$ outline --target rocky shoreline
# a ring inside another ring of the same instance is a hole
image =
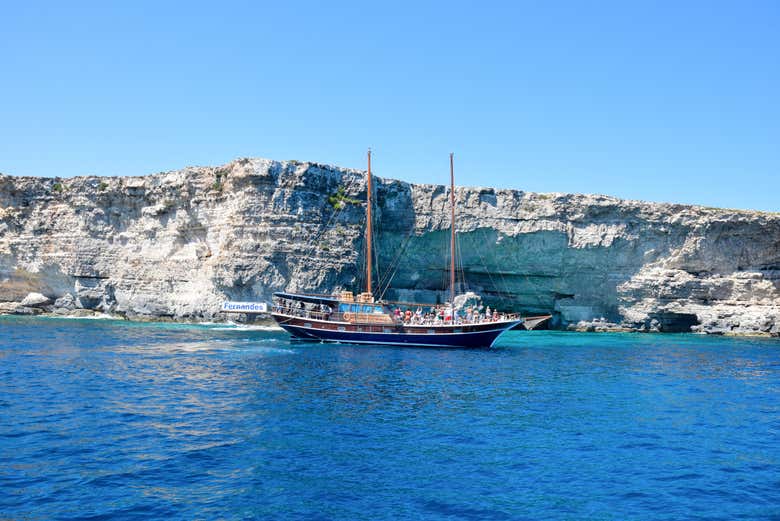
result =
[[[0,315],[31,316],[49,318],[94,318],[146,322],[200,324],[190,319],[178,319],[174,317],[156,317],[148,315],[109,315],[101,311],[74,307],[73,299],[67,298],[53,302],[39,293],[32,293],[20,302],[0,302]],[[568,324],[565,330],[570,332],[587,333],[664,333],[661,323],[651,323],[648,328],[643,326],[636,327],[630,324],[610,322],[602,318],[590,321],[581,321],[575,324]],[[240,314],[227,315],[223,314],[213,317],[214,323],[232,323],[268,326],[276,326],[275,321],[268,315],[255,316]],[[753,331],[727,331],[715,333],[706,331],[697,326],[692,326],[689,333],[720,334],[727,336],[762,337],[775,337],[780,336],[771,332]]]
[[[140,322],[202,324],[196,320],[173,317],[163,317],[148,315],[109,314],[103,311],[76,307],[75,303],[69,295],[54,301],[39,293],[31,293],[20,302],[0,302],[0,315],[76,319],[80,318],[91,319],[104,319]],[[222,313],[212,318],[212,323],[232,323],[268,326],[275,326],[276,322],[268,315],[249,315],[232,313],[230,314]]]
[[[46,318],[86,319],[103,319],[158,323],[203,324],[195,321],[182,319],[157,317],[145,315],[130,316],[124,315],[109,315],[99,311],[67,307],[63,308],[52,305],[24,305],[20,303],[2,302],[0,306],[0,316],[28,316]],[[659,324],[651,324],[649,328],[641,327],[634,327],[630,324],[619,324],[600,319],[591,321],[581,321],[575,324],[569,324],[564,330],[568,332],[585,333],[603,333],[666,334]],[[257,326],[276,327],[276,322],[269,316],[259,316],[249,317],[239,314],[230,316],[214,317],[213,324],[224,323],[233,323]],[[720,333],[708,332],[694,326],[689,332],[693,334],[716,334],[725,336],[746,337],[776,337],[780,336],[771,332],[741,331],[728,331]]]
[[[365,189],[364,172],[314,163],[245,158],[217,167],[196,167],[139,177],[34,178],[0,175],[0,313],[63,316],[107,314],[133,320],[198,322],[224,320],[219,310],[223,300],[267,300],[277,290],[323,293],[360,286]],[[553,328],[592,331],[688,331],[712,334],[780,336],[780,214],[623,200],[600,195],[544,194],[489,188],[457,188],[460,257],[469,288],[482,294],[487,305],[532,314],[553,313]],[[417,185],[377,177],[376,186],[377,263],[386,272],[387,300],[441,302],[446,274],[447,188],[436,185]]]

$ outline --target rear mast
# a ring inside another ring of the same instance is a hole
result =
[[[450,293],[451,297],[450,301],[453,315],[454,314],[455,284],[455,205],[454,191],[455,187],[454,182],[454,164],[453,153],[450,153],[450,162],[451,184],[450,198],[451,210],[451,239],[450,243],[451,249],[450,276]]]
[[[371,171],[371,150],[369,147],[367,156],[368,160],[367,183],[367,208],[366,212],[367,220],[367,232],[366,236],[367,244],[367,275],[366,292],[371,299],[372,293],[372,194]]]

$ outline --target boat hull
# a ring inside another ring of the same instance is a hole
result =
[[[325,321],[317,321],[277,314],[272,314],[277,323],[296,339],[315,342],[331,342],[353,344],[364,344],[427,347],[462,348],[490,348],[503,333],[523,322],[518,320],[463,326],[405,326],[383,327],[367,324],[332,323]]]

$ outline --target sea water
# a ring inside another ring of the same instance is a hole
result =
[[[780,515],[780,342],[775,339],[743,339],[680,335],[511,332],[493,349],[459,350],[290,343],[284,332],[218,326],[144,325],[125,322],[13,318],[0,318],[0,519],[778,519]]]

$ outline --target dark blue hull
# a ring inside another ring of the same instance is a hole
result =
[[[473,332],[438,332],[434,334],[424,334],[397,332],[391,333],[344,331],[317,328],[283,323],[279,324],[294,337],[301,340],[320,342],[332,342],[356,344],[372,344],[406,346],[432,347],[471,348],[483,348],[492,346],[498,337],[506,331],[517,325],[520,321],[512,323],[503,323],[499,328]]]
[[[419,306],[415,317],[411,317],[411,310],[407,307],[403,321],[398,307],[393,311],[389,305],[374,302],[361,294],[362,300],[353,300],[351,296],[343,301],[337,297],[275,293],[274,310],[271,315],[277,323],[296,339],[305,341],[381,345],[453,348],[490,348],[503,333],[525,323],[531,329],[550,318],[549,315],[536,317],[522,317],[518,314],[494,314],[472,320],[457,319],[454,324],[448,317],[442,318],[439,308],[439,318],[434,319],[431,311],[426,318],[421,314],[423,306]]]

